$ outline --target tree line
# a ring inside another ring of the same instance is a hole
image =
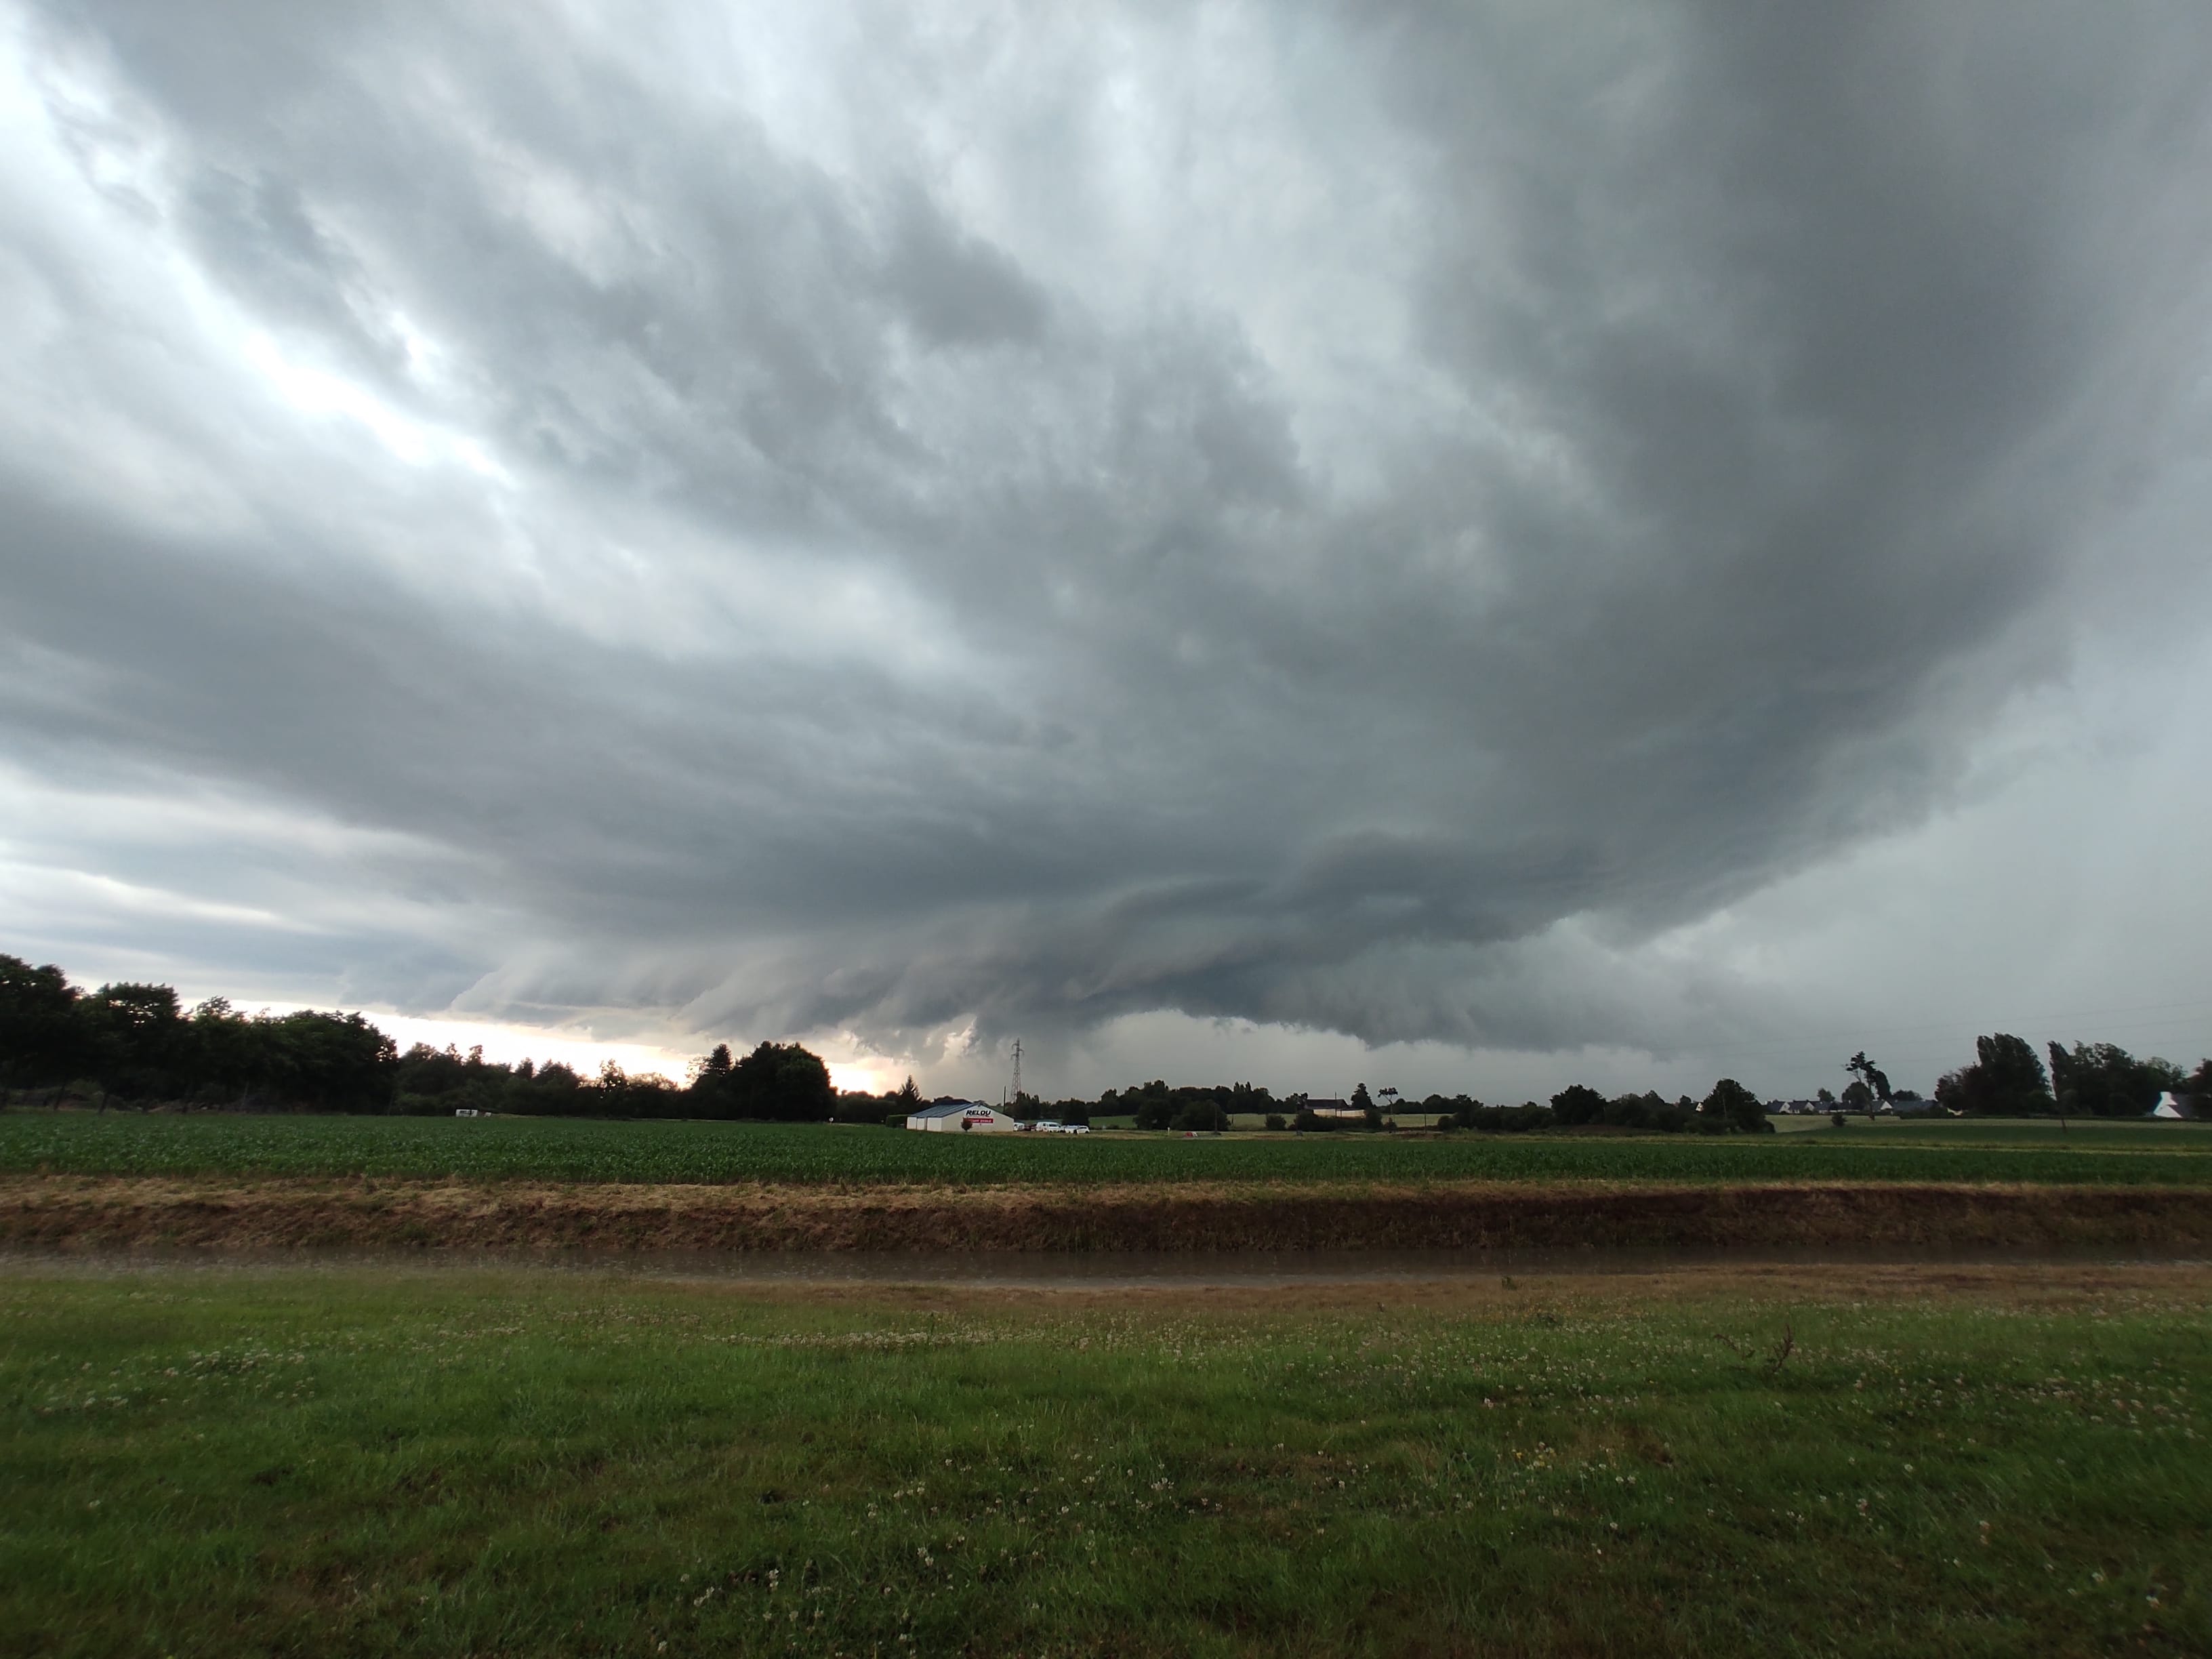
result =
[[[443,1115],[460,1110],[539,1115],[755,1118],[814,1121],[831,1117],[838,1100],[824,1062],[799,1045],[763,1042],[739,1059],[724,1044],[695,1064],[684,1086],[656,1074],[630,1075],[611,1060],[588,1075],[557,1061],[488,1061],[478,1047],[465,1052],[417,1043],[405,1050],[359,1012],[243,1013],[219,996],[185,1010],[171,986],[118,981],[88,992],[70,983],[61,969],[0,954],[0,1085],[10,1098],[189,1108]]]
[[[2001,1033],[1977,1038],[1975,1061],[1944,1075],[1929,1101],[1911,1089],[1893,1089],[1885,1072],[1861,1050],[1840,1067],[1851,1079],[1839,1095],[1823,1086],[1817,1097],[1838,1113],[1928,1110],[1953,1115],[2144,1116],[2169,1092],[2193,1115],[2212,1116],[2212,1059],[2203,1060],[2192,1073],[2162,1058],[2139,1059],[2108,1042],[2048,1043],[2049,1069],[2031,1045],[2017,1036]],[[1670,1102],[1654,1091],[1608,1096],[1584,1085],[1571,1085],[1542,1103],[1492,1106],[1466,1094],[1400,1101],[1394,1110],[1420,1115],[1437,1129],[1508,1133],[1555,1127],[1607,1127],[1666,1133],[1756,1133],[1771,1131],[1766,1103],[1736,1079],[1723,1078],[1700,1100],[1684,1096]],[[1398,1127],[1395,1116],[1360,1083],[1346,1103],[1357,1116],[1321,1115],[1303,1094],[1277,1098],[1250,1084],[1173,1087],[1157,1080],[1124,1091],[1108,1090],[1094,1109],[1103,1115],[1129,1115],[1139,1129],[1218,1133],[1230,1127],[1235,1114],[1260,1114],[1268,1128],[1315,1133],[1382,1131]]]
[[[1755,1094],[1734,1079],[1721,1079],[1701,1101],[1685,1095],[1670,1102],[1656,1091],[1626,1092],[1611,1097],[1585,1085],[1571,1085],[1551,1096],[1547,1104],[1528,1100],[1516,1106],[1490,1104],[1464,1093],[1449,1097],[1433,1093],[1417,1103],[1403,1102],[1399,1109],[1420,1112],[1441,1129],[1506,1134],[1556,1127],[1607,1127],[1665,1133],[1734,1133],[1769,1132],[1764,1104]],[[1389,1128],[1395,1124],[1360,1084],[1348,1103],[1363,1115],[1358,1122],[1317,1118],[1310,1109],[1299,1111],[1293,1126],[1304,1129],[1344,1127]]]
[[[741,1055],[720,1043],[693,1064],[684,1085],[654,1074],[629,1075],[611,1060],[588,1075],[557,1061],[505,1063],[419,1043],[404,1050],[360,1012],[244,1013],[220,996],[185,1009],[170,986],[120,981],[82,990],[58,969],[0,954],[0,1087],[7,1097],[210,1108],[435,1115],[464,1110],[518,1115],[899,1122],[926,1103],[912,1080],[884,1096],[836,1091],[823,1060],[799,1044],[763,1042]],[[2016,1034],[1979,1036],[1974,1060],[1941,1079],[1931,1106],[1909,1090],[1893,1090],[1885,1072],[1862,1050],[1843,1064],[1851,1080],[1839,1097],[1819,1091],[1838,1111],[1920,1106],[1955,1115],[2141,1117],[2169,1091],[2202,1115],[2212,1114],[2212,1059],[2189,1073],[2164,1058],[2137,1059],[2113,1043],[2046,1044],[2047,1060]],[[1759,1133],[1769,1127],[1765,1104],[1735,1079],[1721,1079],[1702,1100],[1569,1085],[1543,1103],[1492,1106],[1464,1093],[1397,1103],[1394,1110],[1420,1114],[1438,1128],[1498,1133],[1596,1126],[1667,1133]],[[1217,1133],[1256,1115],[1270,1127],[1323,1133],[1395,1128],[1395,1117],[1359,1084],[1348,1102],[1356,1116],[1321,1116],[1304,1094],[1279,1097],[1249,1083],[1173,1086],[1158,1079],[1088,1099],[1047,1103],[1024,1092],[1008,1108],[1016,1117],[1088,1123],[1095,1116],[1128,1116],[1139,1130]]]
[[[1548,1106],[1530,1100],[1517,1106],[1491,1105],[1464,1093],[1402,1101],[1387,1109],[1361,1082],[1341,1107],[1323,1116],[1306,1094],[1275,1097],[1266,1088],[1246,1084],[1170,1086],[1158,1079],[1123,1091],[1107,1090],[1091,1109],[1101,1115],[1129,1115],[1136,1129],[1217,1133],[1230,1129],[1237,1115],[1260,1115],[1267,1127],[1315,1133],[1389,1131],[1399,1127],[1395,1113],[1418,1114],[1436,1129],[1504,1133],[1559,1127],[1602,1126],[1663,1132],[1760,1133],[1767,1130],[1764,1105],[1753,1093],[1732,1079],[1723,1079],[1702,1101],[1685,1097],[1670,1103],[1654,1091],[1609,1097],[1585,1085],[1571,1085],[1552,1097]]]
[[[1977,1038],[1975,1061],[1945,1075],[1936,1086],[1936,1103],[1948,1111],[1971,1115],[2138,1117],[2149,1114],[2163,1094],[2171,1093],[2201,1113],[2212,1109],[2212,1059],[2202,1060],[2192,1074],[2161,1057],[2137,1059],[2114,1043],[2075,1043],[2069,1051],[2056,1041],[2047,1042],[2048,1071],[2033,1045],[2015,1034],[1998,1033]]]

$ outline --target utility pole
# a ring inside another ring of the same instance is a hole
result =
[[[1021,1065],[1022,1060],[1022,1041],[1018,1037],[1015,1041],[1012,1050],[1012,1104],[1018,1112],[1020,1104],[1022,1094]]]

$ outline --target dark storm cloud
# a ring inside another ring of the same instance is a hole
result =
[[[945,345],[1035,342],[1042,331],[1048,309],[1048,297],[1001,252],[963,233],[924,198],[914,194],[902,204],[885,270],[886,285],[917,330],[930,342]]]
[[[52,449],[7,465],[0,718],[23,765],[90,753],[231,786],[441,851],[378,866],[372,890],[480,905],[479,1006],[673,1006],[690,1022],[895,1034],[961,1022],[1078,1025],[1152,1007],[1407,1038],[1540,1046],[1674,1041],[1679,1005],[1571,984],[1536,939],[1565,917],[1644,931],[1691,919],[1930,805],[1991,710],[2063,657],[2066,595],[2162,402],[2203,252],[2208,28],[2188,11],[1983,9],[1359,9],[1320,32],[1342,74],[1317,126],[1252,115],[1321,30],[1198,76],[1145,118],[1042,28],[901,33],[827,53],[757,31],[622,39],[580,21],[507,36],[489,11],[56,7],[19,33],[45,111],[88,182],[132,177],[140,228],[288,363],[362,390],[434,457],[395,463],[368,435],[293,434],[229,349],[18,198],[26,273],[73,372]],[[998,108],[1006,82],[960,73],[984,51],[1077,83],[1053,121]],[[408,951],[364,941],[359,980],[401,1004],[453,994]],[[156,512],[101,481],[100,444],[120,477],[215,479],[222,502]],[[1139,63],[1181,75],[1207,18],[1129,19]],[[747,88],[805,82],[821,95],[756,108]],[[132,341],[168,325],[198,345],[148,354]],[[1181,191],[1218,166],[1241,189]]]

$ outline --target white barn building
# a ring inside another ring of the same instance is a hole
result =
[[[957,1133],[969,1132],[1018,1132],[1025,1127],[1018,1121],[979,1102],[953,1102],[927,1107],[906,1117],[905,1127],[910,1130]]]

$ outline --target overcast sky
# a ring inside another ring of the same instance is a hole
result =
[[[1860,1047],[1923,1091],[1986,1030],[2118,1042],[2192,1064],[2212,1043],[2212,9],[2123,4],[872,5],[507,6],[0,0],[0,951],[245,1004],[342,1006],[507,1053],[684,1056],[715,1040],[806,1039],[841,1078],[995,1094],[1013,1036],[1047,1097],[1162,1076],[1339,1093],[1356,1081],[1514,1100],[1578,1081],[1701,1093],[1723,1072],[1771,1096],[1810,1094]]]

